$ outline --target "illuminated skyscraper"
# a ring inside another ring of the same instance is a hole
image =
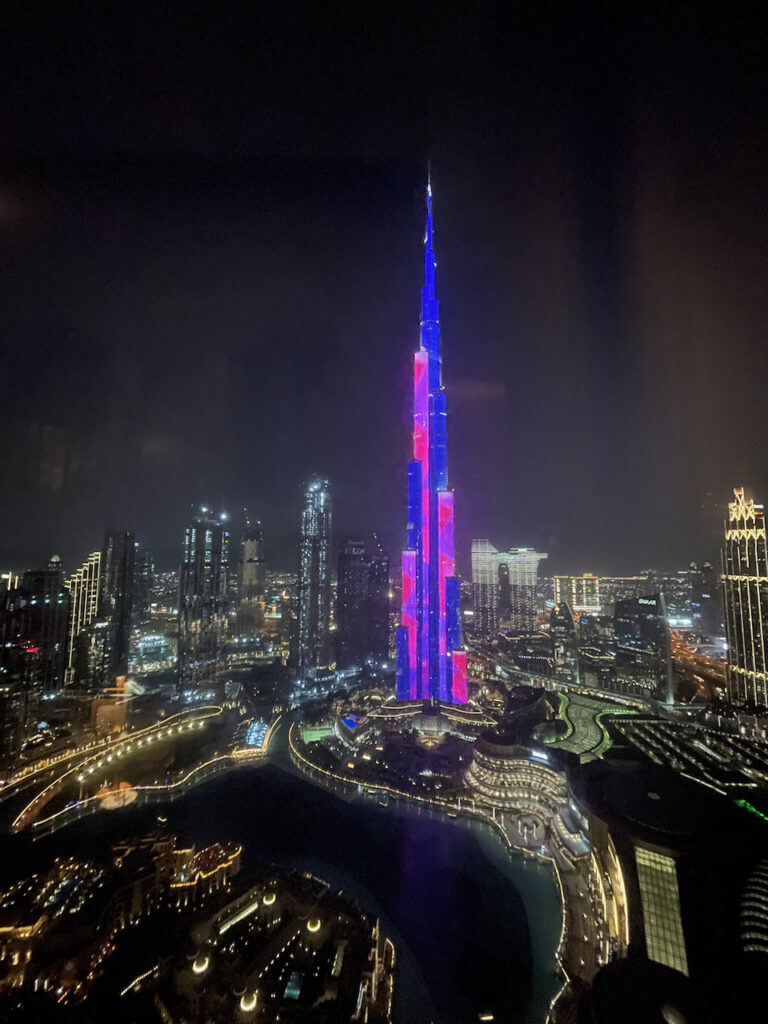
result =
[[[195,517],[185,533],[179,584],[179,641],[178,650],[179,684],[182,689],[211,687],[218,681],[219,671],[224,665],[227,628],[228,599],[229,539],[225,515],[215,516],[204,506],[199,516]]]
[[[64,586],[69,592],[70,597],[65,658],[65,681],[70,684],[76,682],[76,675],[78,640],[80,633],[97,619],[99,610],[101,559],[101,552],[92,553],[84,564],[64,582]]]
[[[614,609],[614,632],[616,688],[619,692],[651,698],[669,705],[674,702],[674,684],[667,609],[664,594],[658,593],[615,602]]]
[[[723,635],[724,625],[722,609],[721,588],[719,584],[718,574],[711,563],[705,562],[700,565],[692,563],[690,567],[690,594],[691,616],[693,629],[702,634],[711,638]]]
[[[578,685],[579,679],[578,629],[570,605],[566,602],[559,602],[554,605],[550,618],[550,634],[552,641],[554,675],[564,682]]]
[[[535,601],[539,562],[547,558],[546,553],[540,553],[531,548],[514,548],[507,551],[499,551],[486,539],[472,540],[471,553],[473,612],[473,632],[481,636],[493,635],[498,631],[501,617],[505,618],[513,630],[532,631],[535,627],[536,610]]]
[[[127,675],[135,582],[135,564],[136,546],[134,534],[127,532],[110,532],[105,535],[101,564],[101,592],[100,617],[107,620],[108,639],[104,683],[114,687],[116,678]]]
[[[247,521],[241,536],[238,570],[238,597],[237,630],[240,635],[254,635],[263,626],[266,596],[266,577],[262,526],[260,522],[251,523]]]
[[[454,494],[448,487],[446,447],[446,395],[441,379],[439,311],[435,288],[436,265],[433,246],[432,195],[428,184],[425,247],[425,275],[421,306],[420,346],[414,357],[413,458],[408,467],[408,506],[407,547],[402,554],[402,617],[397,633],[397,698],[467,703],[467,653],[461,646],[459,594],[459,579],[454,574]]]
[[[330,574],[331,508],[330,486],[328,480],[316,477],[309,482],[305,492],[301,520],[298,608],[297,660],[300,669],[324,667],[330,663],[330,618],[331,596]]]
[[[727,677],[729,698],[734,704],[761,707],[768,706],[768,578],[768,555],[764,509],[740,488],[734,490],[734,500],[728,505],[728,517],[725,523],[725,542],[722,554],[723,590],[728,648],[728,666]]]

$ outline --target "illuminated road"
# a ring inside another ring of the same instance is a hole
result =
[[[64,770],[55,776],[18,814],[11,825],[11,832],[19,832],[33,823],[47,804],[66,784],[74,782],[84,782],[97,771],[158,740],[174,738],[196,728],[202,728],[204,721],[223,714],[223,707],[211,705],[182,711],[151,726],[112,743],[107,747],[102,746],[94,753],[92,749],[85,752],[85,756],[75,755],[65,761]],[[39,773],[39,781],[45,782],[52,769],[48,768]],[[58,765],[52,771],[59,771]]]

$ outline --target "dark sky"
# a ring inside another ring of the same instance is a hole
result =
[[[767,502],[768,180],[766,25],[761,5],[597,5],[369,3],[9,4],[0,45],[0,329],[2,341],[0,384],[0,567],[25,568],[58,551],[70,566],[99,545],[104,527],[133,528],[162,564],[174,564],[192,501],[248,508],[263,519],[272,566],[293,567],[301,480],[314,471],[327,473],[333,484],[337,534],[376,529],[394,552],[403,544],[411,353],[417,343],[424,180],[431,159],[449,423],[449,473],[457,492],[459,562],[466,570],[470,537],[544,548],[550,570],[618,572],[717,557],[718,521],[732,486],[746,484]]]

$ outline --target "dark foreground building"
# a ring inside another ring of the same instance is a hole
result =
[[[342,544],[338,560],[338,588],[336,622],[336,660],[338,668],[361,667],[370,657],[380,662],[388,658],[389,594],[389,559],[380,548],[372,555],[365,540],[351,537]]]
[[[591,843],[620,865],[624,892],[614,890],[612,898],[626,905],[629,939],[627,961],[611,963],[598,974],[591,993],[583,999],[581,1021],[591,1024],[704,1024],[751,1021],[768,957],[768,899],[754,895],[759,878],[765,876],[768,893],[768,861],[766,857],[766,822],[730,799],[684,778],[673,770],[646,763],[595,760],[573,769],[569,774],[574,803],[583,815]]]

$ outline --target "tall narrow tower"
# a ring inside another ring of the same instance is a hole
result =
[[[329,480],[314,476],[309,482],[305,491],[301,522],[298,610],[298,663],[300,670],[327,666],[331,660],[330,643],[330,584],[331,500]]]
[[[399,699],[467,703],[467,654],[461,647],[459,595],[459,580],[454,574],[454,493],[448,488],[446,442],[446,396],[441,377],[439,310],[435,287],[431,184],[428,184],[425,244],[425,274],[421,306],[420,347],[414,356],[413,457],[408,467],[408,510],[407,547],[402,554],[402,618],[397,633],[397,695]]]
[[[224,667],[229,605],[228,600],[229,539],[225,514],[215,515],[205,506],[185,530],[179,585],[179,623],[178,646],[179,684],[180,689],[203,689],[215,686]]]

